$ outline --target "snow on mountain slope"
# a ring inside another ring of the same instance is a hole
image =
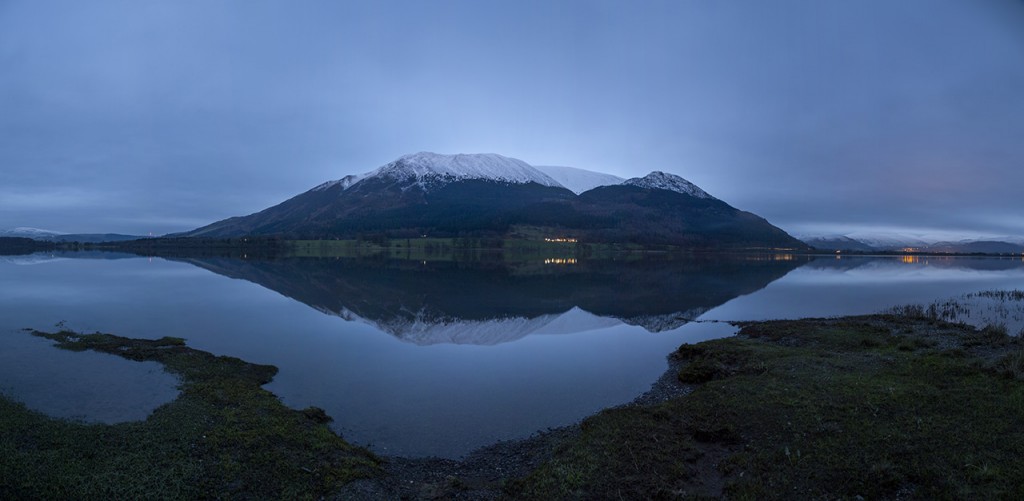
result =
[[[538,170],[549,176],[565,187],[577,194],[600,186],[615,185],[623,183],[624,179],[613,175],[576,168],[560,166],[533,166]]]
[[[859,241],[842,235],[833,235],[831,236],[811,236],[797,237],[802,241],[811,246],[821,250],[838,250],[861,251],[871,251],[875,249],[870,246]]]
[[[309,191],[321,191],[326,190],[334,186],[339,186],[340,184],[342,190],[346,190],[351,186],[369,175],[370,173],[359,175],[349,175],[337,180],[329,181],[315,187]]]
[[[662,189],[690,195],[697,198],[708,199],[714,198],[696,185],[679,176],[659,171],[655,171],[641,178],[632,178],[622,183],[623,184],[649,189]]]
[[[368,179],[388,178],[400,181],[414,181],[423,187],[440,182],[449,182],[459,180],[478,179],[520,184],[535,183],[545,186],[566,188],[578,195],[595,187],[625,184],[645,188],[670,190],[705,199],[714,198],[696,185],[677,175],[656,171],[643,177],[626,180],[614,175],[565,166],[533,166],[523,161],[496,154],[438,154],[427,151],[403,156],[370,172],[348,176],[316,186],[309,191],[323,191],[339,185],[343,191]]]
[[[368,174],[365,179],[377,177],[388,177],[400,180],[415,179],[419,181],[480,179],[519,184],[536,183],[544,186],[564,187],[549,176],[523,161],[494,154],[464,154],[446,155],[427,152],[420,153],[406,155]]]

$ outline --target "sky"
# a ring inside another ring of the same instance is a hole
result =
[[[166,233],[191,229],[223,218],[257,212],[328,180],[369,171],[409,152],[497,153],[538,165],[565,165],[634,178],[657,169],[681,175],[729,204],[758,214],[795,235],[888,231],[941,237],[1024,236],[1024,2],[1017,0],[709,1],[485,0],[268,2],[256,0],[96,1],[0,0],[0,229],[25,226],[68,232]]]

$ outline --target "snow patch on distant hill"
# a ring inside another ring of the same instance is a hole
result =
[[[571,167],[559,166],[535,166],[535,168],[546,174],[577,195],[596,187],[621,184],[624,180],[623,178],[608,174]]]
[[[697,198],[708,199],[714,198],[696,185],[679,176],[659,171],[655,171],[641,178],[631,178],[621,184],[635,186],[647,189],[660,189],[673,191],[689,195]]]
[[[847,237],[865,244],[876,249],[883,250],[893,250],[903,248],[917,248],[926,247],[935,242],[911,236],[896,233],[876,232],[853,232],[845,235]]]
[[[45,239],[64,235],[64,233],[43,229],[28,227],[18,227],[12,229],[4,230],[0,230],[0,237],[18,237],[38,239]]]

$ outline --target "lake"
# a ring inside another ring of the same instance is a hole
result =
[[[736,329],[723,321],[874,313],[894,305],[930,303],[979,291],[1024,289],[1024,262],[1019,258],[921,258],[815,257],[783,255],[585,261],[568,258],[506,264],[499,261],[474,263],[320,258],[249,260],[222,258],[160,259],[109,253],[0,257],[0,352],[0,391],[48,414],[87,421],[136,420],[173,397],[175,380],[153,366],[97,354],[61,352],[22,329],[99,331],[137,338],[183,337],[195,348],[280,368],[269,388],[291,407],[319,406],[334,418],[333,428],[350,441],[386,455],[458,457],[495,441],[523,438],[541,430],[570,424],[603,408],[627,403],[647,390],[667,368],[666,356],[681,344],[732,335]],[[1016,334],[1023,313],[1000,306],[989,309]],[[985,323],[990,318],[981,314],[968,320]]]

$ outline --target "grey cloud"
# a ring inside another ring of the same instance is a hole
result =
[[[914,227],[1024,234],[1017,192],[1024,183],[1024,152],[1019,139],[1024,127],[1024,5],[1016,0],[868,2],[649,2],[640,7],[620,2],[256,2],[8,1],[0,6],[0,227],[31,225],[72,231],[167,232],[269,206],[323,181],[368,170],[410,151],[496,152],[541,164],[573,165],[629,177],[660,169],[679,173],[740,208],[760,213],[782,227]]]

